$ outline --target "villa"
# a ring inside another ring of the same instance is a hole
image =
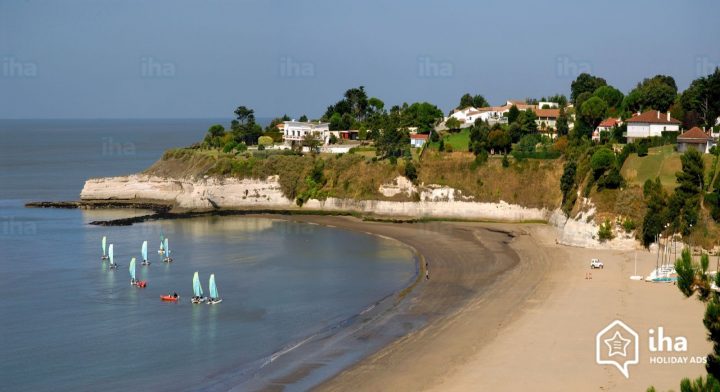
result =
[[[627,139],[628,143],[641,139],[650,137],[661,136],[663,132],[679,132],[681,123],[679,120],[672,118],[670,112],[664,113],[659,111],[651,110],[635,115],[626,121],[627,125]]]
[[[690,149],[694,149],[701,153],[709,153],[711,148],[717,144],[715,138],[698,127],[693,127],[693,128],[685,132],[677,138],[677,144],[678,152],[684,153]]]
[[[306,136],[306,135],[311,134],[323,144],[328,144],[330,136],[329,123],[315,122],[301,122],[292,120],[294,121],[283,121],[283,139],[286,145],[291,146],[302,142]]]
[[[612,131],[613,127],[620,126],[624,123],[621,118],[614,118],[610,117],[602,121],[594,131],[592,135],[592,141],[600,141],[600,132],[607,132]]]
[[[555,130],[558,117],[559,117],[559,109],[533,109],[537,117],[536,121],[538,128],[541,132],[551,129]]]

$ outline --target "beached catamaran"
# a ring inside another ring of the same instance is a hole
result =
[[[142,247],[141,250],[142,260],[143,260],[141,264],[145,266],[149,265],[150,263],[147,256],[147,248],[148,244],[147,241],[143,241]]]
[[[193,289],[194,295],[192,299],[191,300],[192,303],[197,304],[201,303],[206,301],[206,299],[203,295],[203,291],[199,277],[199,275],[197,271],[196,271],[193,276]]]
[[[114,262],[114,248],[113,244],[110,244],[108,250],[109,262],[110,260],[109,268],[112,270],[116,269],[118,265]]]
[[[102,239],[102,255],[101,260],[107,260],[108,258],[106,251],[107,240],[106,236],[103,236]]]
[[[207,301],[208,304],[218,304],[218,303],[222,302],[222,300],[219,296],[219,295],[215,281],[215,275],[211,274],[209,279],[209,283],[210,297]]]
[[[168,263],[173,261],[172,257],[170,255],[169,241],[167,237],[165,237],[164,240],[164,249],[166,257],[162,260],[165,262],[169,262]]]

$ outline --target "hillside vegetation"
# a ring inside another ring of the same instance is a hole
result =
[[[167,151],[161,159],[145,171],[145,174],[178,178],[200,178],[207,176],[264,179],[272,175],[278,175],[283,192],[290,199],[300,199],[301,203],[309,198],[323,199],[329,197],[360,199],[416,200],[417,196],[402,194],[386,198],[379,191],[380,185],[392,182],[397,176],[405,175],[406,165],[413,161],[399,160],[394,164],[386,160],[374,160],[359,154],[347,154],[328,156],[297,155],[289,152],[263,151],[241,154],[223,153],[216,150],[206,150],[186,148]],[[517,162],[513,161],[508,167],[503,167],[500,159],[492,159],[479,166],[471,153],[440,154],[431,152],[424,156],[421,162],[414,162],[417,172],[417,183],[432,184],[447,186],[460,190],[464,196],[472,196],[474,201],[493,202],[504,201],[529,207],[557,208],[560,204],[561,194],[558,185],[563,165],[557,160],[538,160],[528,159]]]

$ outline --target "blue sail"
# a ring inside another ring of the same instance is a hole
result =
[[[215,281],[215,276],[216,275],[212,274],[210,276],[209,283],[210,297],[214,299],[220,298],[219,297],[219,296],[217,288]]]
[[[105,256],[107,255],[106,250],[106,244],[107,240],[106,236],[103,236],[102,239],[102,250],[103,254],[101,255]]]
[[[197,270],[194,274],[193,279],[193,288],[194,296],[198,297],[202,297],[203,296],[203,292],[199,277]]]
[[[135,269],[136,262],[136,258],[134,257],[133,256],[130,262],[129,270],[132,282],[133,281],[135,281],[136,277],[136,267]]]
[[[165,251],[169,253],[169,244],[168,239],[166,236],[164,239],[164,247]]]
[[[142,260],[144,261],[148,260],[147,257],[147,241],[144,241],[142,245],[141,254],[142,252]]]
[[[114,259],[113,244],[110,244],[108,249],[108,253],[111,266],[113,263],[114,265]]]

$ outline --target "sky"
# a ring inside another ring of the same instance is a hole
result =
[[[387,107],[404,102],[429,101],[446,112],[456,106],[463,93],[482,94],[494,105],[510,99],[537,98],[558,93],[569,95],[571,81],[582,71],[600,76],[625,93],[644,78],[663,73],[674,77],[681,91],[695,78],[709,74],[720,62],[720,3],[716,0],[529,1],[337,0],[0,0],[0,118],[230,118],[235,107],[244,105],[254,109],[257,117],[272,117],[281,115],[318,117],[349,88],[364,85],[368,94],[382,99]]]

